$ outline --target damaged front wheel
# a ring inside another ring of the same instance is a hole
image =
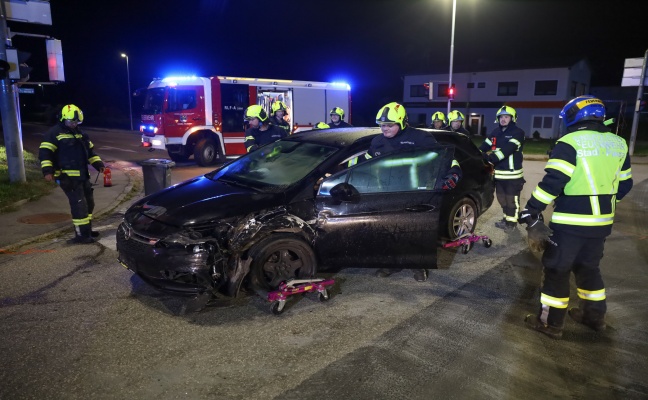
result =
[[[280,283],[295,278],[310,278],[316,273],[317,265],[315,254],[309,245],[302,239],[290,234],[273,234],[258,243],[250,249],[249,256],[253,259],[250,269],[251,282],[254,288],[267,291],[276,289]]]

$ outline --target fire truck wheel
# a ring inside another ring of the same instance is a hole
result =
[[[219,150],[214,140],[210,138],[204,138],[197,143],[195,147],[194,154],[194,158],[197,164],[204,167],[210,166],[216,164],[218,160],[218,156]]]

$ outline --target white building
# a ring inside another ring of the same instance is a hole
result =
[[[460,110],[466,117],[466,128],[474,134],[486,134],[494,128],[495,114],[501,106],[506,105],[515,108],[517,112],[517,125],[525,131],[527,137],[533,137],[534,132],[538,132],[541,138],[557,138],[564,127],[558,115],[565,103],[576,96],[589,93],[590,87],[591,70],[587,60],[580,60],[575,65],[550,68],[466,72],[453,72],[453,83],[455,87],[455,98],[452,103],[452,110]],[[403,103],[407,110],[411,126],[431,126],[431,115],[437,111],[447,112],[447,103],[448,73],[442,74],[408,75],[404,77],[404,94]],[[433,99],[430,101],[427,86],[431,82]]]

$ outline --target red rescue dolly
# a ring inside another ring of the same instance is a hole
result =
[[[319,300],[322,302],[329,300],[329,295],[326,287],[334,284],[336,282],[332,279],[291,279],[280,284],[278,290],[274,291],[268,293],[268,301],[272,302],[271,307],[272,314],[278,315],[283,312],[287,297],[293,295],[300,293],[311,293],[317,291]]]
[[[467,254],[473,246],[475,242],[482,240],[485,247],[488,248],[492,246],[492,240],[487,236],[483,236],[471,234],[465,234],[460,237],[450,242],[444,244],[443,248],[457,247],[461,246],[461,250],[463,254]]]

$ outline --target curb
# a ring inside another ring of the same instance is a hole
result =
[[[133,191],[138,180],[122,168],[116,168],[123,171],[128,180],[127,184],[119,195],[107,207],[93,215],[93,220],[97,220],[111,213],[120,205],[125,201],[126,197],[130,195]],[[54,237],[67,232],[72,232],[73,228],[69,226],[61,227],[34,237],[4,246],[1,250],[11,250],[22,247],[26,245],[44,240],[50,237]],[[141,186],[137,192],[142,192]],[[133,196],[137,195],[133,192]]]

